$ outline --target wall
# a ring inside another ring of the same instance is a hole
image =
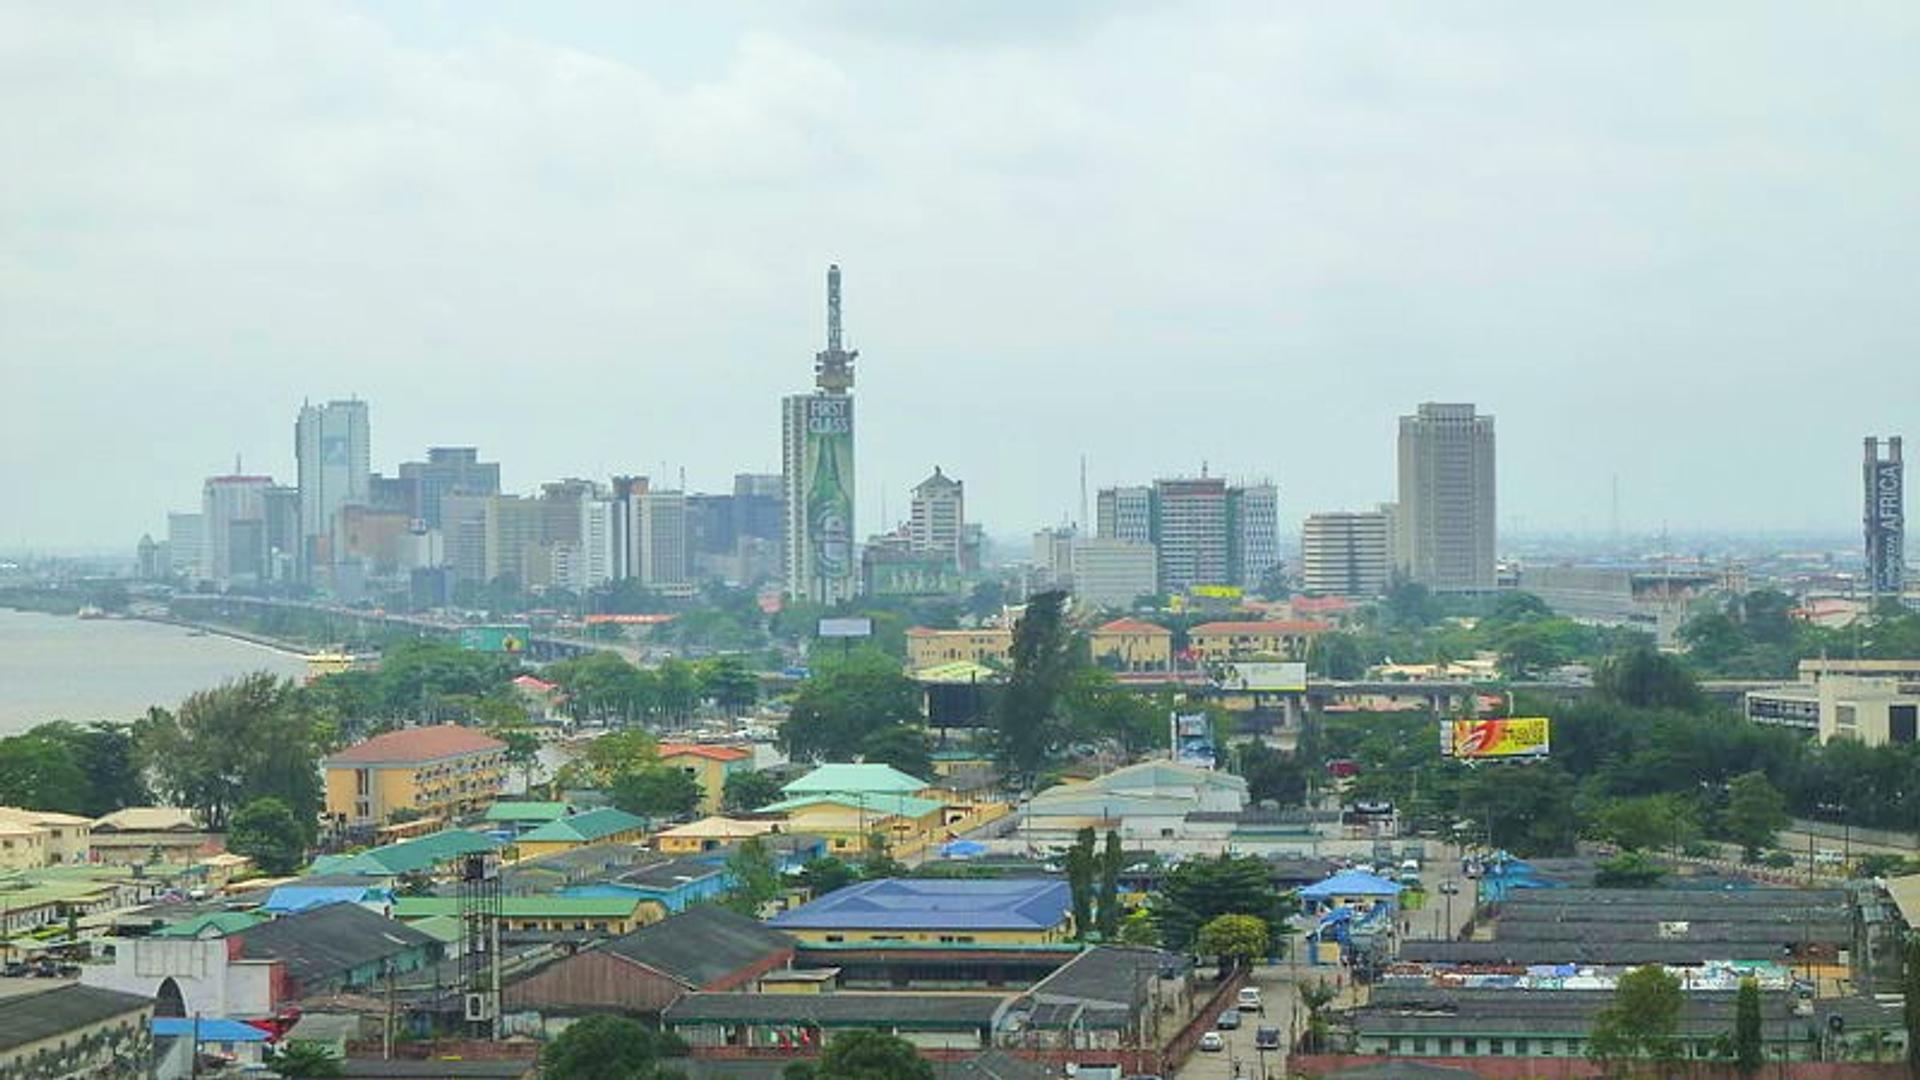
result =
[[[1288,1058],[1289,1073],[1315,1079],[1346,1068],[1378,1066],[1389,1060],[1396,1063],[1417,1062],[1428,1065],[1468,1069],[1486,1080],[1595,1080],[1606,1075],[1598,1065],[1583,1058],[1394,1057],[1389,1059],[1380,1056],[1328,1054],[1320,1055],[1293,1055]],[[1794,1062],[1783,1065],[1769,1060],[1760,1076],[1768,1080],[1908,1080],[1906,1065],[1851,1062]],[[1693,1063],[1673,1067],[1666,1075],[1694,1080],[1739,1080],[1738,1074],[1729,1067]]]

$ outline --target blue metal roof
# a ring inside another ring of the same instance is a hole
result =
[[[391,891],[384,888],[365,886],[305,886],[294,884],[277,886],[260,910],[271,913],[295,913],[335,903],[360,903],[369,899],[391,899]]]
[[[1340,896],[1398,896],[1403,890],[1401,885],[1375,875],[1353,870],[1344,870],[1320,882],[1299,890],[1299,896],[1304,899],[1323,899]]]
[[[769,920],[773,927],[787,929],[1041,930],[1056,927],[1067,919],[1071,903],[1068,884],[1052,879],[881,879],[847,887]]]
[[[201,1017],[197,1020],[190,1018],[153,1018],[153,1034],[158,1037],[182,1037],[195,1040],[199,1043],[251,1043],[268,1041],[270,1035],[262,1028],[233,1019]]]

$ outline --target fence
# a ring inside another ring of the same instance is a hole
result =
[[[1607,1075],[1602,1066],[1580,1057],[1412,1057],[1345,1054],[1294,1055],[1289,1059],[1289,1073],[1316,1079],[1347,1068],[1407,1063],[1462,1069],[1488,1080],[1597,1080]],[[1754,1080],[1908,1080],[1906,1064],[1849,1062],[1786,1062],[1768,1061]],[[1657,1074],[1671,1080],[1742,1080],[1730,1065],[1680,1062]],[[1655,1067],[1648,1062],[1642,1071],[1652,1076]]]

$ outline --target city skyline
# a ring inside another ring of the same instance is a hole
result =
[[[1835,24],[1815,13],[1538,11],[1462,20],[1410,7],[1325,18],[1249,5],[1196,13],[1131,6],[998,7],[978,25],[932,9],[865,14],[831,6],[750,5],[725,12],[676,12],[645,32],[571,8],[540,14],[278,7],[102,28],[81,11],[12,9],[0,28],[52,58],[0,106],[0,117],[28,118],[38,166],[0,193],[0,217],[20,230],[5,275],[0,355],[12,405],[0,549],[123,551],[236,456],[290,484],[289,403],[359,397],[378,410],[374,460],[388,467],[433,445],[494,446],[511,491],[557,476],[687,471],[692,489],[780,467],[766,402],[791,390],[819,338],[817,268],[839,260],[860,283],[848,341],[878,359],[862,377],[859,536],[885,529],[878,492],[896,506],[935,460],[969,479],[971,514],[1002,536],[1075,516],[1082,454],[1095,487],[1181,472],[1275,479],[1284,535],[1311,512],[1370,507],[1393,493],[1392,421],[1417,401],[1473,401],[1502,419],[1501,532],[1611,528],[1614,485],[1625,530],[1850,532],[1859,518],[1856,443],[1862,432],[1899,434],[1920,385],[1905,284],[1920,266],[1915,197],[1898,182],[1915,155],[1912,122],[1881,107],[1920,91],[1898,45],[1920,15],[1893,5]],[[146,45],[197,57],[194,71],[145,67],[130,58]],[[103,471],[89,439],[138,447]]]

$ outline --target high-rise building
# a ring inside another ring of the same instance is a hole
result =
[[[853,363],[858,353],[842,347],[839,267],[835,265],[828,270],[828,347],[815,356],[816,393],[784,397],[782,405],[782,467],[785,514],[783,571],[787,595],[823,604],[837,604],[856,594],[860,564],[854,545],[855,511],[854,402],[849,392],[854,382]]]
[[[514,495],[495,495],[487,498],[485,507],[484,580],[489,582],[502,578],[510,578],[523,587],[545,583],[550,571],[545,568],[543,546],[545,508],[538,499]]]
[[[266,529],[267,575],[275,581],[290,581],[296,576],[302,543],[299,490],[296,486],[277,484],[264,491]]]
[[[947,477],[937,465],[933,474],[912,489],[908,527],[910,549],[917,554],[932,555],[951,560],[955,568],[964,568],[963,547],[965,518],[963,482]]]
[[[646,490],[635,494],[631,501],[633,519],[628,532],[634,539],[633,563],[635,576],[643,587],[654,590],[671,591],[682,590],[691,585],[687,496],[681,491]]]
[[[1033,580],[1032,587],[1038,590],[1053,589],[1071,589],[1073,582],[1072,546],[1078,533],[1071,525],[1039,530],[1033,534],[1032,549]]]
[[[403,462],[399,467],[400,478],[414,481],[418,488],[419,515],[431,529],[443,526],[443,499],[448,495],[492,495],[500,492],[500,464],[479,462],[477,447],[429,447],[426,462]]]
[[[440,501],[442,520],[440,528],[444,558],[453,584],[488,582],[488,509],[497,495],[447,493]]]
[[[1223,479],[1203,477],[1196,479],[1165,479],[1156,481],[1152,490],[1152,542],[1157,550],[1159,587],[1169,592],[1183,591],[1195,586],[1214,586],[1230,584],[1228,510],[1227,484]]]
[[[1146,486],[1124,486],[1103,489],[1098,493],[1096,505],[1096,534],[1102,538],[1125,540],[1143,544],[1152,542],[1153,502],[1153,490]]]
[[[1316,513],[1308,516],[1303,526],[1301,570],[1303,591],[1315,595],[1367,598],[1385,593],[1390,577],[1389,521],[1386,513],[1378,511]]]
[[[370,433],[367,403],[356,400],[335,400],[320,406],[308,404],[302,407],[296,425],[296,457],[300,497],[302,545],[299,562],[304,576],[311,577],[315,568],[330,562],[326,550],[334,513],[345,503],[367,503],[370,495]]]
[[[1863,471],[1864,487],[1863,523],[1865,538],[1866,571],[1870,592],[1875,596],[1901,597],[1905,585],[1904,500],[1904,472],[1901,436],[1892,436],[1886,442],[1886,454],[1882,456],[1880,439],[1871,437],[1865,438]]]
[[[1422,403],[1415,414],[1399,418],[1398,465],[1399,497],[1396,519],[1397,561],[1409,579],[1434,589],[1460,591],[1492,590],[1496,585],[1496,506],[1494,417],[1477,413],[1473,404]]]
[[[1101,537],[1077,537],[1070,542],[1069,554],[1073,594],[1084,603],[1104,607],[1129,608],[1140,596],[1155,595],[1158,591],[1156,552],[1151,544]]]
[[[205,519],[201,513],[169,512],[166,548],[169,557],[167,572],[193,581],[208,577],[205,567]]]
[[[221,586],[233,584],[258,584],[266,575],[266,491],[273,486],[271,478],[263,476],[227,475],[207,478],[204,485],[202,510],[205,576]]]
[[[144,581],[162,580],[166,575],[166,569],[164,565],[165,548],[163,544],[155,542],[149,534],[143,534],[137,545],[137,579]]]
[[[1270,482],[1257,482],[1227,489],[1229,556],[1228,582],[1252,590],[1258,588],[1269,571],[1279,563],[1277,486]]]

